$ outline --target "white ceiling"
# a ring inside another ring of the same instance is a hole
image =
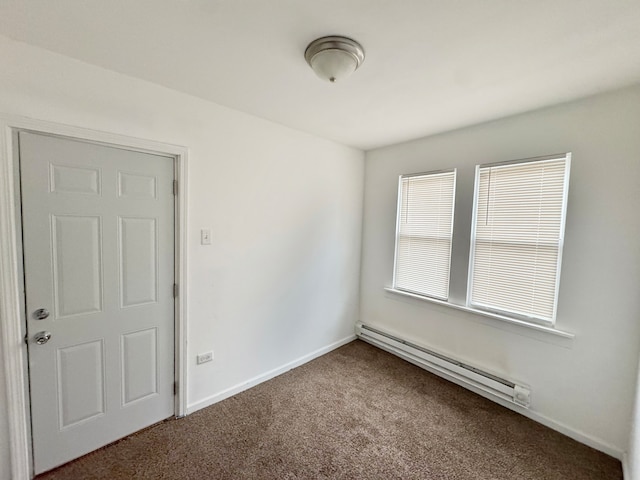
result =
[[[123,0],[0,0],[0,34],[128,75],[143,79],[358,148],[369,149],[464,126],[640,82],[640,0]],[[313,38],[336,33],[356,38],[365,48],[366,58],[360,70],[340,84],[325,83],[315,77],[302,56],[307,45]]]

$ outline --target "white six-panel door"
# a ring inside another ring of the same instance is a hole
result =
[[[174,299],[174,233],[173,158],[166,157],[45,135],[21,132],[19,138],[22,201],[25,283],[34,464],[35,474],[41,473],[174,414]]]

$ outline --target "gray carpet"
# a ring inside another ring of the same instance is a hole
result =
[[[165,421],[41,476],[39,480],[70,479],[313,479],[552,480],[597,480],[622,479],[620,462],[363,342],[356,341],[274,379],[182,419]]]

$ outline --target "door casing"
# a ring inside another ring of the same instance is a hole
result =
[[[30,479],[33,475],[28,377],[25,336],[26,328],[26,319],[24,315],[24,277],[22,269],[21,222],[20,212],[19,169],[16,135],[20,131],[29,131],[41,134],[63,137],[142,152],[174,157],[174,171],[178,184],[178,191],[174,201],[175,217],[175,276],[179,293],[175,300],[175,343],[174,347],[175,367],[174,377],[177,387],[174,409],[176,418],[186,415],[186,323],[187,244],[186,240],[187,186],[187,148],[169,144],[15,116],[0,116],[0,293],[4,301],[0,305],[0,348],[4,368],[10,448],[11,471],[12,477],[17,480]]]

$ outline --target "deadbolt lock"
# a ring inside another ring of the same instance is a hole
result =
[[[49,317],[49,313],[50,314],[48,310],[44,308],[36,309],[33,313],[33,318],[37,320],[43,320]]]

